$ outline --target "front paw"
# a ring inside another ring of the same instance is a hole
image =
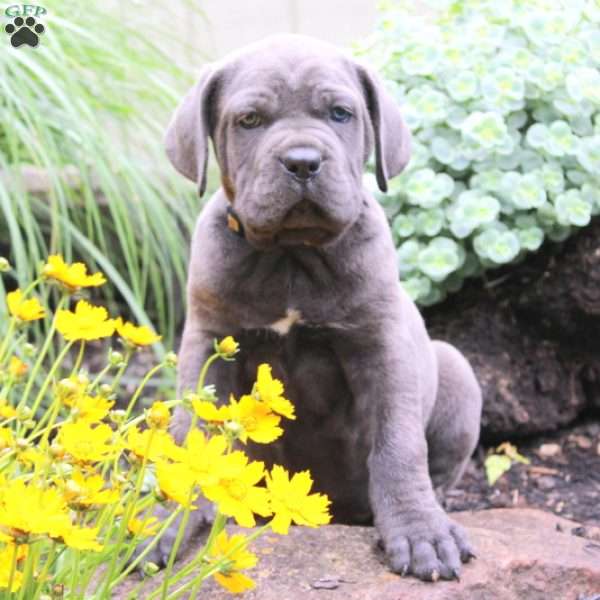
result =
[[[439,514],[410,517],[410,523],[403,523],[396,527],[390,528],[384,538],[384,545],[391,569],[395,572],[404,575],[411,574],[423,581],[435,581],[439,579],[460,580],[461,563],[469,562],[475,555],[468,541],[466,533],[462,528],[451,520],[441,511]]]

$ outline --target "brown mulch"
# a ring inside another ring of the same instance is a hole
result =
[[[529,465],[517,463],[492,486],[487,483],[483,466],[486,450],[481,447],[456,489],[447,494],[445,504],[448,511],[475,510],[505,507],[531,507],[549,510],[560,516],[580,522],[589,530],[600,526],[600,421],[596,419],[559,432],[516,444],[519,451],[531,461]],[[590,531],[575,532],[579,535],[589,535]],[[600,528],[596,533],[600,536]]]

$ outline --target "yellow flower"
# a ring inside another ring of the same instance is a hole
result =
[[[67,406],[72,407],[76,404],[77,400],[85,394],[90,383],[87,377],[82,374],[77,374],[60,380],[55,387],[54,392],[61,402]]]
[[[194,490],[196,486],[196,479],[193,472],[186,464],[180,463],[175,463],[159,462],[156,469],[157,479],[159,488],[166,498],[179,504],[184,507],[190,507],[193,511],[197,508],[191,504],[198,496],[198,492]]]
[[[294,411],[294,407],[290,401],[283,397],[284,388],[281,381],[272,377],[271,368],[268,364],[263,364],[258,366],[257,379],[255,387],[255,393],[258,397],[258,399],[268,405],[271,410],[289,419],[295,419]]]
[[[102,285],[107,281],[102,273],[98,272],[92,275],[87,275],[87,267],[82,263],[74,263],[70,265],[66,264],[61,255],[50,255],[42,270],[42,275],[59,283],[70,293],[75,292],[84,287],[96,287]]]
[[[266,479],[267,488],[270,494],[272,511],[275,515],[271,523],[274,532],[287,535],[290,523],[312,527],[316,527],[329,523],[332,516],[328,513],[330,502],[327,496],[315,493],[309,494],[313,482],[309,472],[305,471],[295,474],[290,480],[288,472],[280,466],[275,465]]]
[[[78,527],[73,525],[69,526],[65,525],[57,535],[51,536],[62,541],[69,547],[80,550],[89,550],[99,552],[103,550],[103,547],[97,540],[99,528],[94,528]]]
[[[161,526],[161,522],[155,516],[151,516],[140,519],[133,517],[128,521],[128,531],[134,536],[147,537],[156,535]]]
[[[125,322],[120,318],[118,318],[115,323],[117,332],[122,339],[129,345],[135,347],[142,347],[150,345],[160,341],[161,336],[157,335],[149,328],[145,326],[136,326],[129,322]]]
[[[83,421],[90,424],[102,421],[108,414],[115,403],[101,396],[97,397],[92,397],[87,395],[83,395],[75,399],[72,404],[72,409],[75,421]]]
[[[207,401],[202,401],[198,399],[192,399],[192,405],[197,416],[202,419],[208,422],[222,423],[226,421],[230,418],[229,406],[216,406],[213,402]]]
[[[0,400],[0,420],[6,420],[14,417],[17,415],[17,411],[10,405],[4,400]]]
[[[10,360],[8,370],[9,374],[15,379],[19,379],[25,376],[28,370],[28,365],[17,357],[13,355]]]
[[[0,452],[6,449],[11,448],[14,444],[14,439],[13,434],[11,430],[7,428],[0,428]]]
[[[141,459],[145,457],[152,462],[168,460],[178,460],[182,455],[182,449],[176,445],[171,435],[167,431],[147,429],[141,432],[136,425],[128,430],[127,436],[126,447],[129,450],[136,456]]]
[[[93,474],[86,478],[80,470],[77,469],[73,471],[71,478],[64,484],[64,496],[69,505],[77,509],[80,509],[94,505],[100,505],[113,504],[119,500],[119,489],[103,489],[106,483],[103,477],[98,474]]]
[[[8,588],[12,566],[15,548],[15,546],[11,543],[4,547],[0,552],[0,589],[4,589]],[[16,592],[21,588],[23,576],[22,572],[18,570],[15,570],[11,587],[11,592]],[[27,555],[28,546],[24,545],[19,545],[17,551],[17,563],[21,562]]]
[[[266,488],[256,486],[264,477],[264,463],[255,461],[248,464],[248,458],[242,451],[236,451],[222,458],[219,466],[220,470],[220,476],[217,484],[202,485],[202,491],[209,500],[217,504],[219,510],[225,515],[234,517],[238,524],[244,527],[254,527],[256,523],[253,512],[265,517],[272,514],[269,505],[269,497]]]
[[[0,502],[0,532],[15,538],[24,537],[30,534],[45,534],[52,535],[58,532],[66,525],[70,525],[68,510],[65,500],[56,488],[41,489],[33,483],[26,483],[22,480],[17,479],[9,481],[3,485]]]
[[[93,425],[84,421],[79,421],[74,423],[66,423],[61,427],[57,437],[57,442],[71,458],[75,463],[82,464],[101,462],[113,459],[120,452],[120,448],[113,442],[113,430],[106,424]]]
[[[181,449],[181,455],[178,460],[186,465],[192,474],[196,482],[201,485],[217,484],[220,478],[221,464],[224,459],[227,448],[227,441],[222,435],[216,435],[209,438],[205,437],[203,432],[197,429],[193,429],[188,434],[185,447]]]
[[[232,357],[239,349],[239,345],[232,336],[228,336],[223,339],[217,344],[217,352],[227,358]]]
[[[63,309],[57,310],[56,319],[56,329],[69,341],[85,340],[90,341],[112,336],[115,329],[115,323],[113,319],[109,319],[107,311],[104,307],[94,306],[81,299],[77,304],[74,312]]]
[[[257,556],[247,549],[247,545],[246,538],[240,534],[236,534],[228,538],[226,531],[224,530],[216,537],[209,556],[210,562],[218,562],[224,559],[227,560],[219,572],[215,573],[214,577],[217,582],[229,591],[233,593],[240,593],[254,588],[256,583],[239,571],[254,567],[257,563]]]
[[[18,289],[7,294],[7,301],[9,312],[13,317],[22,322],[28,322],[41,319],[45,316],[45,310],[37,299],[38,298],[23,299],[23,295],[22,290]]]
[[[35,467],[36,470],[42,467],[42,465],[49,463],[47,455],[35,448],[27,448],[24,450],[19,452],[17,456],[17,460],[22,464],[28,467]]]
[[[278,426],[281,420],[280,416],[274,414],[266,404],[257,400],[250,395],[243,395],[238,403],[232,396],[230,401],[229,412],[230,414],[229,419],[239,426],[238,438],[245,444],[248,439],[258,443],[271,443],[283,434],[283,430]]]
[[[146,421],[149,427],[156,429],[167,429],[171,418],[170,411],[164,402],[156,401],[152,406],[148,412],[146,417]]]

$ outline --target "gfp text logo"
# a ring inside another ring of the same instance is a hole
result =
[[[32,47],[36,47],[39,43],[39,36],[45,32],[45,26],[39,21],[41,16],[47,14],[47,10],[43,6],[25,4],[19,5],[17,4],[7,7],[3,14],[13,21],[4,26],[5,31],[10,37],[11,45],[16,48],[25,45]]]

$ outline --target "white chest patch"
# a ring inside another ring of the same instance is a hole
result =
[[[286,316],[274,322],[267,327],[282,336],[288,334],[293,325],[301,322],[301,314],[298,310],[294,309],[287,309]]]

